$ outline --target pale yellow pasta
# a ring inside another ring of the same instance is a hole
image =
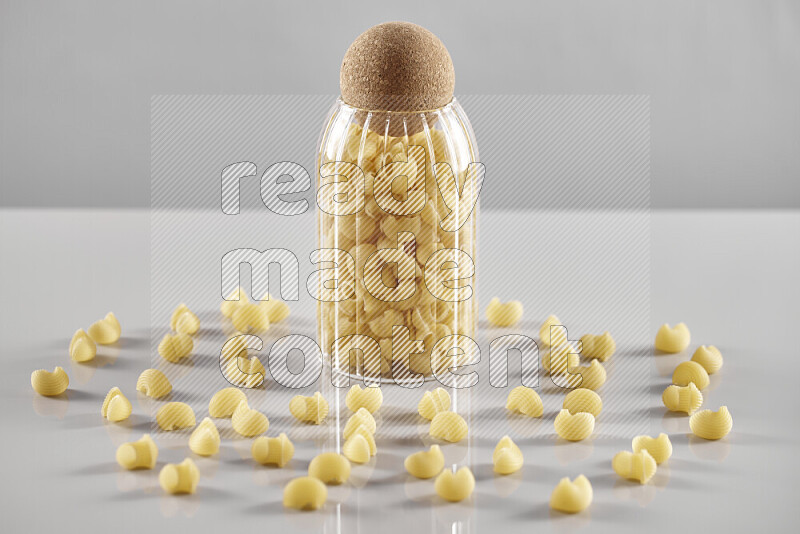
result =
[[[541,399],[534,389],[523,386],[517,386],[510,391],[507,398],[506,407],[509,411],[520,413],[529,417],[541,417],[543,414],[543,404]]]
[[[170,431],[194,427],[196,423],[195,414],[190,406],[181,402],[170,402],[161,407],[157,412],[156,417],[157,423],[162,430],[166,431]]]
[[[451,405],[451,399],[449,393],[443,388],[439,387],[431,391],[425,392],[418,404],[418,413],[427,420],[432,420],[438,413],[449,410]]]
[[[209,403],[209,416],[216,418],[230,418],[238,405],[243,401],[247,400],[246,394],[239,389],[234,387],[229,387],[218,391],[212,397]]]
[[[137,380],[136,386],[136,390],[152,398],[162,398],[169,394],[172,390],[172,385],[164,374],[160,371],[156,369],[147,369],[140,374]]]
[[[723,358],[721,352],[714,346],[702,345],[696,349],[691,359],[701,365],[709,375],[719,371],[723,364]]]
[[[502,304],[498,297],[494,297],[489,303],[486,309],[485,314],[487,319],[492,326],[501,327],[511,327],[518,323],[523,314],[523,306],[521,302],[517,301],[510,301]]]
[[[680,386],[686,386],[690,383],[694,383],[698,389],[703,390],[709,385],[710,381],[708,374],[702,365],[694,361],[686,361],[680,363],[673,372],[672,380],[673,384]]]
[[[348,439],[352,435],[358,427],[363,426],[372,434],[374,434],[377,428],[376,420],[366,408],[360,408],[347,421],[343,430],[343,435],[344,439]]]
[[[199,482],[200,473],[196,465],[190,458],[186,458],[184,461],[178,464],[166,464],[159,474],[159,482],[163,490],[170,494],[191,494],[195,493]]]
[[[721,406],[717,412],[708,409],[697,412],[692,415],[690,419],[690,428],[695,435],[706,440],[717,440],[726,436],[732,430],[732,418],[726,406]]]
[[[458,502],[470,497],[475,487],[475,479],[469,467],[463,466],[455,473],[450,470],[444,470],[437,476],[434,487],[437,494],[442,498],[451,502]]]
[[[109,312],[104,318],[93,323],[88,329],[88,336],[98,344],[106,345],[114,343],[119,340],[121,333],[121,326],[113,312]]]
[[[468,426],[465,420],[457,413],[450,411],[438,413],[431,422],[429,433],[432,437],[454,443],[462,440],[468,435]]]
[[[432,445],[429,450],[416,452],[406,457],[404,464],[406,471],[414,477],[422,479],[428,479],[438,475],[444,467],[444,456],[439,445]]]
[[[637,481],[641,484],[646,484],[653,476],[657,469],[657,463],[647,450],[643,449],[638,452],[634,453],[627,451],[622,451],[616,454],[612,460],[612,468],[620,477]]]
[[[669,459],[672,454],[672,445],[667,434],[661,433],[658,437],[654,438],[644,435],[634,437],[632,441],[632,449],[635,454],[645,449],[655,461],[659,465]]]
[[[189,446],[191,451],[201,456],[210,456],[219,452],[220,446],[220,436],[218,430],[212,420],[207,417],[194,429],[189,439]]]
[[[243,358],[247,358],[248,354],[247,347],[243,336],[238,336],[230,338],[223,346],[221,352],[221,361],[228,362],[239,357]]]
[[[124,395],[118,387],[113,387],[107,394],[103,402],[101,409],[102,416],[112,422],[118,422],[126,419],[132,414],[132,406],[130,402]]]
[[[196,334],[200,327],[200,320],[186,305],[182,303],[173,311],[170,321],[170,328],[174,331],[185,334],[192,335]]]
[[[659,329],[656,335],[655,342],[655,348],[663,352],[672,353],[680,352],[686,349],[690,343],[691,337],[688,327],[684,323],[680,323],[673,327],[668,324],[663,324]]]
[[[355,412],[362,408],[374,414],[380,407],[383,401],[383,395],[380,387],[368,387],[363,389],[356,383],[348,392],[345,399],[347,407],[352,411]]]
[[[93,360],[96,356],[97,348],[96,344],[83,329],[78,329],[72,337],[69,347],[69,353],[72,360],[81,363]]]
[[[361,464],[368,462],[371,456],[370,445],[366,438],[360,434],[356,434],[345,440],[345,441],[342,447],[342,452],[347,459],[354,463]]]
[[[272,438],[263,436],[256,438],[253,442],[251,449],[251,453],[254,460],[263,465],[274,465],[280,468],[284,467],[293,457],[295,450],[294,446],[285,433],[281,433],[278,437]]]
[[[268,310],[255,303],[248,302],[239,305],[234,309],[230,318],[235,329],[241,332],[262,332],[268,329],[270,325]]]
[[[264,383],[266,376],[266,370],[259,358],[254,356],[249,358],[245,357],[240,357],[230,360],[226,367],[225,374],[225,378],[231,383],[241,387],[252,388],[256,388]]]
[[[518,471],[522,468],[524,461],[523,454],[519,448],[507,434],[498,443],[494,449],[492,459],[495,472],[502,475],[512,474]]]
[[[192,353],[194,346],[192,338],[187,334],[182,334],[167,334],[163,337],[158,346],[158,353],[166,360],[173,363],[177,363],[182,359],[187,357]]]
[[[591,359],[597,359],[604,362],[610,358],[614,353],[616,349],[616,345],[614,340],[607,330],[604,334],[598,335],[586,334],[580,338],[582,345],[582,353],[584,357]]]
[[[116,452],[116,460],[119,465],[125,469],[129,470],[140,469],[151,469],[155,467],[158,456],[158,448],[148,433],[137,441],[133,442],[126,442],[119,446]]]
[[[257,410],[250,408],[246,400],[241,402],[234,411],[232,415],[231,421],[233,429],[239,434],[245,437],[253,437],[265,433],[269,427],[269,420],[265,415]]]
[[[564,439],[571,441],[579,441],[588,438],[594,432],[595,419],[593,415],[589,413],[583,412],[572,414],[567,409],[562,409],[556,417],[554,423],[554,427],[557,434]]]
[[[580,382],[580,387],[585,389],[596,390],[600,388],[607,380],[607,374],[603,365],[596,360],[593,360],[589,366],[580,366],[570,371],[574,375],[578,374],[583,378]]]
[[[349,479],[351,468],[349,460],[341,454],[333,452],[326,452],[320,454],[313,458],[309,465],[308,472],[309,476],[315,477],[328,485],[339,485],[345,482]]]
[[[249,303],[245,290],[241,287],[239,287],[231,293],[225,301],[224,299],[220,306],[221,313],[226,317],[230,318],[236,308],[237,308],[242,304]]]
[[[361,436],[367,443],[370,456],[374,456],[377,452],[377,447],[373,432],[370,431],[369,428],[362,424],[351,431],[350,437],[346,438],[345,444],[350,441],[354,441],[356,437]],[[359,451],[360,455],[363,451]]]
[[[540,340],[543,346],[547,347],[554,346],[559,346],[567,343],[567,338],[565,334],[565,330],[562,326],[561,321],[554,315],[549,315],[539,330]],[[552,334],[555,334],[555,337],[551,339],[551,327],[557,327],[552,329]]]
[[[666,388],[662,395],[662,400],[664,404],[670,411],[683,412],[690,414],[699,409],[703,402],[703,395],[694,383],[689,383],[688,386],[682,386],[671,385]]]
[[[314,396],[304,396],[298,395],[292,398],[289,406],[290,412],[294,417],[300,421],[307,422],[318,425],[322,423],[328,415],[329,409],[329,405],[320,392],[315,392]]]
[[[290,314],[290,309],[287,303],[278,299],[268,293],[262,300],[259,305],[267,311],[269,322],[272,324],[280,322],[287,318]]]
[[[576,368],[579,364],[579,355],[568,345],[560,345],[562,346],[552,348],[543,355],[541,361],[543,369],[553,375],[564,375]]]
[[[283,498],[283,505],[287,508],[307,511],[320,509],[325,503],[327,499],[327,489],[324,483],[315,477],[306,476],[293,479],[288,483],[284,489]]]
[[[555,510],[566,513],[578,513],[590,506],[593,498],[593,492],[592,487],[588,479],[584,475],[580,475],[572,481],[567,477],[562,478],[552,493],[550,499],[550,507]]]
[[[53,372],[42,369],[34,371],[31,375],[31,385],[35,392],[43,396],[55,396],[60,395],[66,391],[69,385],[69,379],[67,374],[63,368],[56,366]]]
[[[572,414],[582,412],[591,413],[596,419],[602,411],[603,404],[599,395],[590,389],[584,388],[578,388],[566,395],[561,408],[568,410]]]

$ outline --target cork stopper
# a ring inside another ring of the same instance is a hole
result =
[[[422,27],[408,22],[388,22],[374,26],[363,33],[351,44],[344,57],[340,73],[341,98],[349,105],[362,109],[380,111],[422,111],[440,108],[448,104],[453,98],[455,76],[452,61],[446,47],[434,34]]]

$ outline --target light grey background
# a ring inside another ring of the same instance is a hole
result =
[[[279,1],[44,1],[0,0],[0,136],[0,206],[62,206],[141,207],[150,205],[149,99],[156,94],[337,94],[340,59],[354,37],[377,22],[401,19],[423,24],[443,39],[453,56],[457,73],[456,94],[651,94],[652,168],[652,203],[654,207],[800,207],[800,6],[799,2],[754,0],[684,1],[553,1],[527,2],[431,1],[319,3]],[[518,196],[485,196],[485,208],[526,208],[536,194],[522,176],[502,179],[517,180]]]

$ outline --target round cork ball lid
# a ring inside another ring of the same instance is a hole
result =
[[[351,45],[344,56],[340,73],[341,98],[349,105],[362,109],[380,111],[420,111],[440,108],[448,104],[453,98],[455,79],[453,64],[446,47],[433,33],[418,25],[406,22],[387,22],[372,27],[360,35]]]

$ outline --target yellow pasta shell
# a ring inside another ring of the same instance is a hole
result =
[[[317,478],[327,485],[339,485],[345,482],[349,479],[351,468],[349,460],[341,454],[333,452],[326,452],[318,455],[309,463],[308,475]]]
[[[585,509],[591,504],[593,497],[593,492],[592,487],[588,479],[584,475],[580,475],[572,481],[568,478],[562,478],[552,493],[550,499],[550,506],[552,509],[566,513],[578,513]]]
[[[632,449],[635,454],[645,449],[651,455],[657,464],[661,464],[670,458],[672,451],[672,445],[667,434],[662,433],[656,438],[645,435],[634,437],[632,441]]]
[[[465,420],[459,414],[449,411],[438,413],[433,419],[431,423],[429,432],[432,437],[455,443],[465,438],[468,432],[468,426]]]
[[[690,383],[694,383],[700,390],[705,389],[710,383],[709,377],[703,366],[694,361],[686,361],[680,363],[673,372],[672,380],[673,384],[680,386],[686,386]]]
[[[509,411],[520,413],[529,417],[541,417],[543,414],[543,404],[541,399],[534,389],[523,386],[517,386],[510,391],[507,398],[506,407]]]
[[[641,484],[646,484],[656,472],[657,466],[655,459],[651,456],[647,450],[643,449],[638,452],[634,453],[627,451],[622,451],[616,454],[612,460],[612,467],[619,476],[624,478],[638,481]]]
[[[315,477],[306,476],[293,479],[284,487],[283,502],[284,507],[299,510],[316,510],[322,507],[325,503],[327,499],[327,489],[324,483]]]
[[[407,472],[416,478],[425,479],[431,478],[439,474],[444,467],[444,457],[440,447],[437,445],[432,445],[429,450],[416,452],[408,456],[405,460],[404,465]]]
[[[195,493],[199,480],[199,471],[196,465],[189,457],[179,464],[166,464],[159,474],[159,483],[164,491],[171,494],[191,494]]]
[[[265,433],[269,427],[269,422],[267,417],[259,411],[249,407],[247,401],[242,401],[237,407],[232,415],[232,426],[235,431],[241,435],[247,437],[253,437]]]
[[[509,436],[505,435],[498,443],[493,452],[492,458],[495,472],[504,475],[511,474],[518,471],[522,468],[524,460],[522,452]]]
[[[368,410],[364,408],[360,408],[347,421],[343,430],[343,435],[344,439],[348,439],[359,426],[364,426],[372,435],[376,430],[377,426],[374,418]]]
[[[539,332],[542,345],[546,347],[555,346],[559,346],[567,343],[567,339],[563,329],[553,329],[556,334],[555,339],[551,339],[551,326],[563,326],[560,320],[554,315],[549,315],[541,327]]]
[[[230,318],[236,308],[237,308],[242,304],[250,302],[243,287],[239,287],[231,293],[221,304],[220,309],[223,316]]]
[[[139,469],[152,469],[156,464],[158,456],[158,449],[155,443],[152,439],[149,434],[146,434],[137,441],[124,443],[117,448],[116,455],[116,460],[121,467],[128,470]]]
[[[157,412],[156,416],[156,420],[160,428],[165,431],[170,431],[194,427],[196,423],[195,415],[191,407],[187,404],[180,402],[170,402],[161,407]]]
[[[255,439],[252,445],[251,450],[252,457],[258,462],[264,465],[275,465],[278,467],[284,467],[292,458],[295,451],[294,446],[285,433],[281,433],[278,437],[272,438],[262,436]]]
[[[517,301],[512,301],[505,303],[501,303],[500,299],[496,297],[491,300],[486,309],[485,314],[487,319],[492,326],[499,327],[509,327],[513,326],[519,322],[523,315],[523,306],[521,302]]]
[[[212,397],[209,403],[209,416],[216,418],[230,418],[237,407],[241,402],[247,400],[246,394],[239,389],[234,387],[228,387],[216,392]]]
[[[368,462],[371,456],[370,444],[364,436],[360,434],[354,434],[344,442],[342,449],[344,456],[354,463],[361,464]]]
[[[690,428],[695,435],[701,438],[709,440],[717,440],[726,436],[732,430],[732,418],[726,406],[722,406],[717,412],[708,409],[697,412],[692,415],[690,419]]]
[[[383,395],[380,387],[368,387],[363,389],[356,383],[348,392],[345,399],[347,407],[352,411],[355,412],[362,408],[371,413],[375,413],[380,407],[383,401]]]
[[[601,413],[603,405],[602,401],[599,395],[590,389],[584,388],[577,388],[565,396],[562,407],[567,410],[572,414],[583,412],[590,413],[596,418]]]
[[[723,358],[721,352],[714,346],[701,345],[701,346],[697,348],[691,359],[701,365],[709,375],[719,371],[723,364]]]
[[[328,402],[324,398],[320,392],[316,392],[313,396],[308,397],[299,395],[291,399],[289,408],[292,415],[296,418],[301,421],[319,425],[324,421],[328,414],[329,408]]]
[[[451,399],[449,393],[443,388],[439,387],[431,391],[425,392],[418,404],[418,413],[427,420],[432,420],[438,413],[449,410],[451,405]]]
[[[176,363],[190,355],[193,349],[193,339],[187,334],[182,334],[166,334],[162,339],[158,346],[158,353],[166,360],[173,363]]]
[[[31,384],[33,389],[39,394],[45,396],[56,396],[65,392],[69,385],[69,379],[67,374],[63,368],[57,366],[52,373],[43,369],[34,371],[31,375]]]
[[[82,363],[90,361],[95,358],[97,349],[96,343],[88,335],[83,329],[78,329],[72,337],[69,347],[69,353],[72,360],[78,362]]]
[[[172,385],[164,374],[160,371],[156,369],[147,369],[141,373],[137,380],[136,386],[136,390],[152,398],[160,398],[164,397],[170,393],[172,389]]]
[[[614,340],[607,330],[604,334],[598,335],[586,334],[580,338],[582,345],[582,353],[584,357],[591,359],[597,359],[602,362],[608,360],[614,353],[616,349],[616,345]]]
[[[451,502],[458,502],[470,497],[475,487],[475,479],[469,467],[463,466],[455,474],[450,470],[443,470],[437,477],[435,483],[435,490],[440,497]]]
[[[189,439],[189,446],[191,451],[201,456],[210,456],[219,452],[220,444],[220,436],[218,430],[213,422],[210,418],[205,418],[193,431]]]
[[[663,324],[659,329],[656,335],[655,342],[655,348],[663,352],[672,353],[680,352],[686,349],[690,343],[691,337],[688,327],[683,323],[679,323],[674,328],[667,324]]]
[[[554,427],[557,434],[564,439],[571,441],[579,441],[588,438],[594,431],[595,418],[591,413],[581,412],[574,414],[563,408],[555,418]]]
[[[110,421],[117,422],[127,419],[132,412],[132,406],[130,402],[124,395],[118,387],[113,387],[108,393],[105,398],[101,408],[101,414]]]
[[[88,329],[88,336],[92,338],[96,343],[105,345],[114,343],[119,340],[121,333],[121,328],[119,323],[113,312],[109,312],[104,318],[93,323]]]
[[[670,411],[683,412],[690,414],[699,409],[703,402],[703,395],[694,383],[690,382],[687,386],[681,386],[671,385],[666,388],[662,395],[662,400],[664,404]]]

